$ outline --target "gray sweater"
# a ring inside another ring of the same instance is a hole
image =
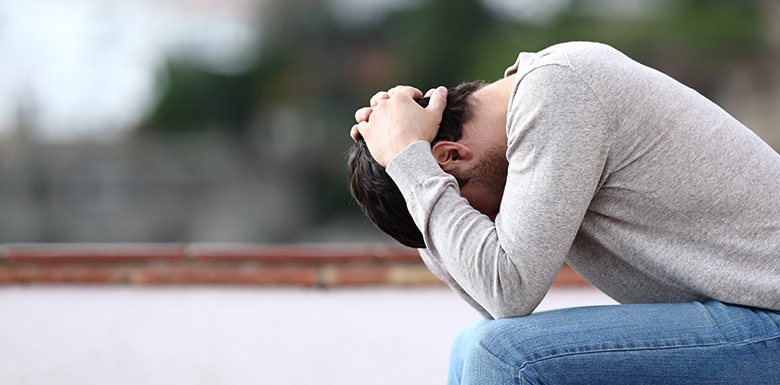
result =
[[[530,314],[544,297],[564,260],[601,291],[622,303],[701,301],[711,299],[729,303],[780,310],[780,155],[721,108],[693,90],[659,72],[635,62],[613,48],[597,43],[576,42],[556,45],[534,54],[523,53],[507,73],[517,72],[507,120],[509,174],[499,213],[494,222],[474,209],[460,195],[456,180],[440,169],[427,142],[414,143],[392,160],[386,169],[404,195],[413,218],[423,234],[428,247],[419,251],[431,271],[487,317],[500,318]]]

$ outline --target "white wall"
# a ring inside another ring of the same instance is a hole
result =
[[[315,290],[206,287],[198,288],[98,287],[0,287],[0,385],[139,385],[215,384],[226,385],[251,384],[326,384],[340,385],[441,384],[445,382],[449,345],[462,326],[479,319],[479,315],[446,288]],[[590,288],[557,289],[542,303],[540,309],[612,302],[604,296]]]

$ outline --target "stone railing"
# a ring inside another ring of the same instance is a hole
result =
[[[251,244],[74,244],[0,244],[0,285],[33,284],[108,284],[141,285],[238,285],[318,287],[322,288],[352,286],[396,286],[441,285],[440,281],[425,267],[416,250],[397,246],[374,244],[257,245]],[[553,284],[559,286],[589,285],[575,272],[565,264]]]

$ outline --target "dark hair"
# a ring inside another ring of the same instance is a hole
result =
[[[348,174],[351,194],[358,203],[363,211],[376,227],[404,245],[415,248],[425,248],[424,238],[409,213],[403,195],[383,167],[376,162],[370,153],[364,140],[360,138],[352,147],[348,154]],[[469,96],[485,85],[481,80],[462,84],[448,91],[447,102],[438,131],[433,143],[444,140],[456,141],[462,138],[462,124],[469,119]],[[427,106],[429,99],[423,98],[416,101],[423,107]]]

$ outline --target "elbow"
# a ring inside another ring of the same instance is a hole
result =
[[[514,318],[530,315],[536,308],[541,301],[531,300],[529,301],[530,298],[523,299],[517,299],[502,297],[497,297],[495,296],[482,302],[481,305],[485,310],[493,319]]]
[[[494,319],[509,318],[515,318],[530,315],[539,305],[549,289],[549,285],[541,284],[522,277],[517,273],[507,280],[505,276],[496,276],[491,280],[492,284],[486,285],[482,287],[482,297],[480,303]]]
[[[493,319],[515,318],[530,315],[534,310],[524,310],[526,309],[521,310],[509,309],[496,309],[494,310],[488,310],[488,311]]]

